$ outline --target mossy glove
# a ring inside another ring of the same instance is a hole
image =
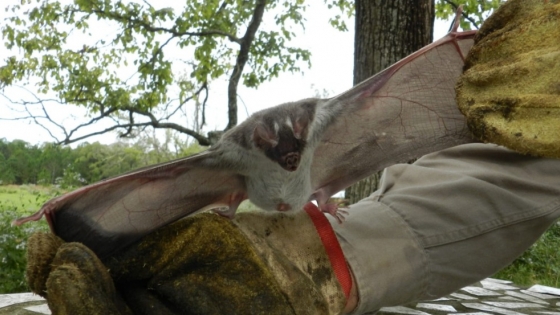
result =
[[[86,247],[77,243],[65,243],[51,234],[39,233],[29,238],[27,275],[30,288],[36,293],[46,297],[53,314],[338,314],[344,308],[351,284],[349,272],[331,227],[324,216],[317,209],[306,210],[288,214],[256,212],[238,214],[234,222],[209,212],[186,218],[158,230],[117,254],[101,261]]]
[[[477,139],[502,145],[521,153],[547,157],[560,158],[560,133],[558,125],[560,115],[560,1],[526,0],[511,0],[506,2],[484,22],[475,39],[475,44],[466,58],[464,72],[456,86],[458,106],[467,118],[469,127]]]

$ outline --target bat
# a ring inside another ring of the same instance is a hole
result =
[[[134,171],[87,186],[48,201],[36,214],[13,221],[17,225],[45,217],[52,231],[66,241],[82,242],[89,247],[102,259],[158,228],[182,218],[204,210],[225,208],[222,214],[233,218],[239,203],[248,198],[256,205],[265,210],[285,211],[302,209],[307,202],[315,200],[323,211],[337,216],[337,206],[326,203],[330,196],[359,180],[397,162],[405,162],[422,155],[449,147],[473,141],[464,117],[459,111],[455,102],[455,83],[462,72],[465,57],[473,44],[475,31],[457,32],[458,17],[453,28],[445,37],[423,48],[338,96],[328,99],[313,98],[284,104],[257,112],[239,125],[225,133],[219,142],[206,151],[184,158]]]

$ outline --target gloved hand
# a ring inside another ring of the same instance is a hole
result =
[[[29,239],[27,278],[32,291],[46,298],[54,314],[339,314],[345,306],[351,285],[351,277],[337,240],[326,218],[316,208],[311,208],[291,214],[254,212],[238,214],[234,222],[209,212],[186,218],[158,230],[118,254],[100,261],[88,248],[78,243],[65,243],[52,234],[42,233],[35,234]]]
[[[560,70],[560,6],[559,1],[520,0],[506,2],[484,22],[475,39],[475,44],[465,60],[464,72],[456,86],[458,106],[466,117],[470,129],[479,140],[499,144],[524,154],[556,158],[560,158],[560,134],[557,129],[560,118],[560,110],[558,74]]]

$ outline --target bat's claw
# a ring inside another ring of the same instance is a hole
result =
[[[41,209],[35,213],[29,216],[16,219],[16,220],[12,221],[11,226],[19,226],[27,222],[40,220],[43,216],[47,217],[47,220],[52,231],[54,231],[50,217],[56,210],[58,206],[55,200],[51,200],[43,205]]]
[[[349,214],[347,210],[347,208],[339,208],[337,204],[329,203],[325,204],[323,204],[319,205],[320,210],[325,213],[327,213],[331,215],[337,220],[339,224],[341,224],[345,221],[345,217]]]

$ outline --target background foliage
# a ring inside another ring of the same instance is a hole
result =
[[[460,25],[462,29],[467,30],[478,28],[482,25],[483,21],[505,0],[437,0],[435,4],[436,17],[442,19],[448,19],[453,17],[459,5],[463,5],[463,10],[465,19],[462,19]]]
[[[25,214],[29,214],[34,209],[38,209],[42,203],[62,192],[55,188],[36,187],[27,185],[22,186],[0,186],[0,293],[5,293],[28,292],[29,290],[25,280],[26,254],[26,246],[27,238],[33,233],[37,231],[48,231],[47,222],[43,220],[19,227],[11,227],[12,220]]]
[[[0,138],[0,184],[14,184],[18,185],[27,184],[58,185],[64,188],[81,186],[121,174],[130,170],[153,164],[159,163],[195,153],[202,149],[197,144],[185,145],[177,141],[173,142],[175,147],[172,151],[170,147],[172,139],[168,137],[164,144],[153,138],[143,138],[132,144],[125,142],[119,142],[109,145],[104,145],[97,142],[80,144],[74,149],[67,147],[63,147],[50,143],[46,143],[39,145],[33,145],[21,140],[8,141]]]
[[[209,87],[217,78],[227,79],[228,104],[222,108],[228,113],[228,123],[224,130],[230,129],[237,124],[237,90],[239,83],[249,87],[256,87],[284,72],[298,72],[310,66],[311,51],[290,45],[290,40],[304,28],[304,14],[310,3],[303,0],[202,0],[176,2],[174,8],[164,7],[156,1],[119,0],[31,1],[26,0],[6,7],[8,16],[0,27],[4,43],[11,53],[0,64],[0,87],[23,86],[34,96],[30,99],[19,101],[4,95],[16,107],[39,107],[43,111],[31,112],[25,117],[55,132],[50,134],[60,143],[70,143],[105,132],[117,130],[123,136],[133,136],[135,130],[148,127],[173,129],[195,138],[202,145],[210,145],[214,138],[203,134],[199,127],[205,124],[205,108],[209,95]],[[87,109],[90,120],[75,128],[68,128],[49,115],[48,104],[70,105]],[[341,17],[351,15],[353,1],[323,0],[323,4],[334,11],[329,23],[337,29],[346,30],[346,25]],[[182,115],[192,115],[199,107],[203,107],[193,126],[184,126],[172,118]],[[111,123],[110,127],[96,126],[101,121]],[[98,130],[93,132],[87,128],[95,125]]]

